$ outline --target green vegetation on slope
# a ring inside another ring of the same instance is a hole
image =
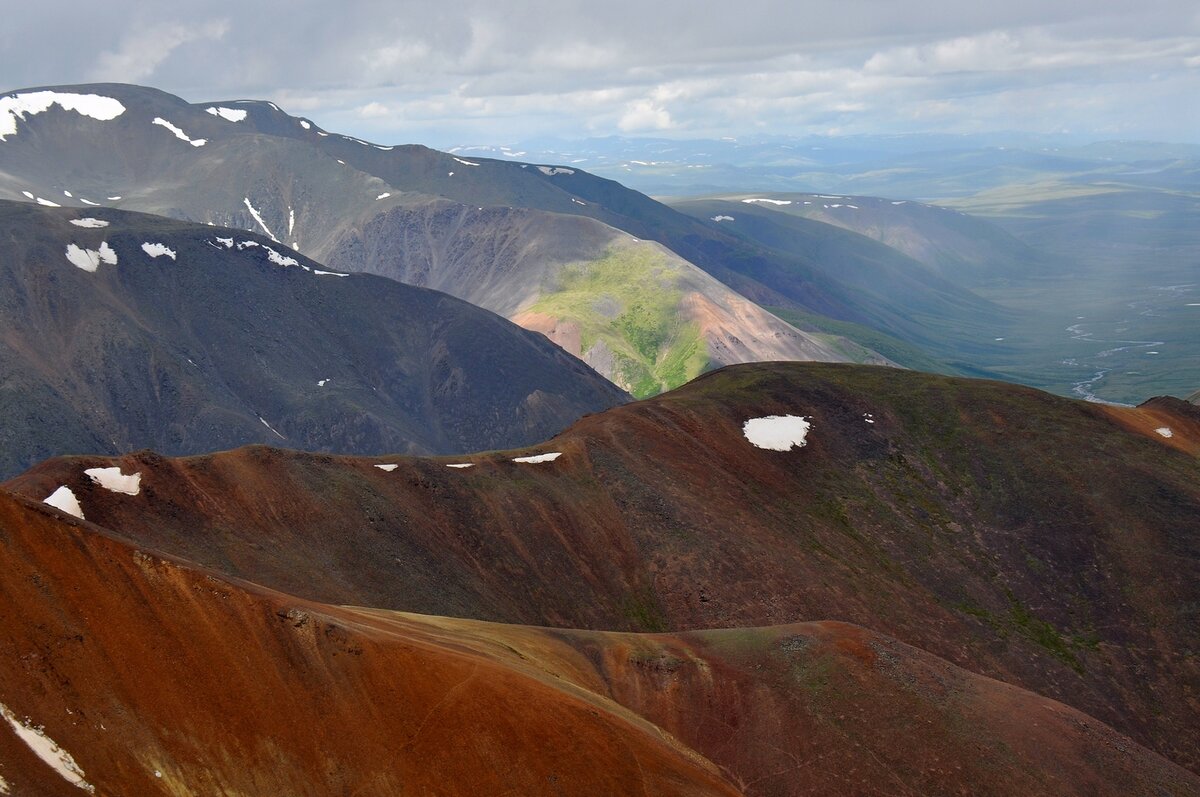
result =
[[[684,269],[656,246],[611,246],[601,259],[564,268],[530,310],[580,324],[581,353],[585,355],[601,343],[613,354],[613,380],[640,399],[680,386],[705,371],[709,364],[708,352],[698,324],[682,319],[679,306],[683,296]]]

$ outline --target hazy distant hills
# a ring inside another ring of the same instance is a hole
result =
[[[39,501],[64,485],[75,493],[86,518],[146,545],[278,590],[324,601],[536,625],[652,631],[771,625],[803,618],[848,621],[891,635],[971,669],[1064,701],[1188,767],[1200,762],[1192,695],[1200,682],[1191,609],[1199,599],[1200,421],[1191,405],[1172,399],[1131,410],[1091,405],[1001,383],[946,378],[895,369],[815,364],[752,364],[723,369],[663,396],[585,418],[556,439],[523,450],[438,459],[328,457],[252,448],[183,461],[138,454],[111,461],[94,457],[53,459],[8,484]],[[744,425],[754,418],[788,415],[806,419],[803,447],[777,452],[749,442]],[[94,466],[142,473],[143,494],[133,497],[110,493],[83,473]]]
[[[379,277],[333,272],[264,236],[108,209],[57,209],[4,201],[0,203],[0,282],[0,403],[6,419],[0,432],[0,471],[9,474],[47,456],[67,452],[120,452],[148,446],[165,453],[197,453],[255,441],[312,450],[372,453],[399,451],[450,453],[529,443],[556,432],[580,416],[627,400],[616,387],[541,337],[461,300]]]
[[[206,793],[391,795],[415,790],[433,794],[617,795],[754,797],[813,794],[910,795],[1184,795],[1200,789],[1197,777],[1095,719],[1055,701],[975,674],[882,634],[836,621],[653,635],[513,626],[324,604],[267,589],[130,541],[114,529],[75,520],[42,504],[4,492],[0,494],[0,588],[7,609],[0,623],[0,650],[21,653],[0,657],[0,754],[4,790],[15,795]],[[137,495],[113,494],[113,501],[142,502],[163,481],[155,471]]]

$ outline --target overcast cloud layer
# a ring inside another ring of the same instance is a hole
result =
[[[1094,138],[1144,138],[1200,143],[1200,6],[1193,0],[1012,0],[989,4],[947,0],[822,0],[698,2],[480,0],[316,2],[176,2],[31,3],[4,0],[0,63],[7,88],[114,80],[151,85],[196,101],[245,98],[269,99],[328,128],[382,142],[502,142],[540,136],[661,135],[700,137],[753,134],[1024,131],[1081,133]]]

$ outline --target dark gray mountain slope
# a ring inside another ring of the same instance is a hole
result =
[[[48,455],[70,452],[116,453],[144,447],[183,455],[253,442],[320,451],[456,453],[533,443],[557,432],[582,415],[619,404],[628,397],[589,368],[546,340],[489,312],[443,294],[370,275],[340,276],[263,236],[107,209],[51,209],[24,203],[0,202],[0,437],[0,473],[11,474]]]

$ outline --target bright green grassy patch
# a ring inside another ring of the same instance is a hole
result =
[[[579,323],[581,332],[581,351],[585,355],[601,342],[613,353],[614,373],[605,375],[640,399],[678,387],[706,370],[710,360],[698,326],[681,318],[679,307],[684,294],[685,269],[657,248],[646,246],[620,246],[610,248],[600,260],[572,265],[562,270],[530,310]]]

